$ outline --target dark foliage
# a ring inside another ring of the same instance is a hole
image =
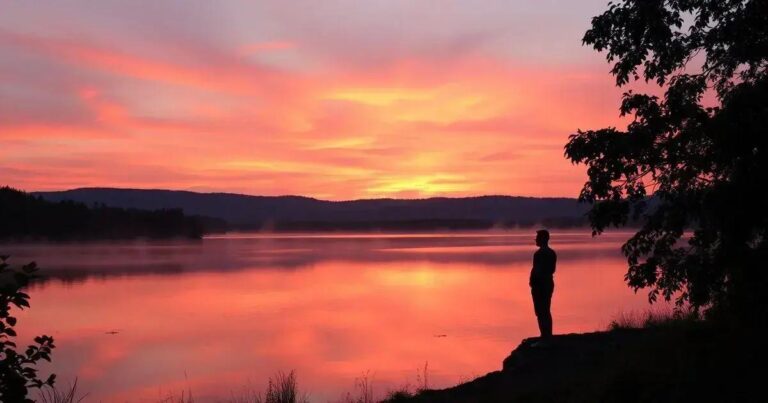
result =
[[[606,54],[619,87],[639,78],[662,85],[664,94],[660,97],[628,91],[624,97],[619,111],[634,118],[624,131],[612,128],[576,132],[565,147],[565,154],[572,162],[587,164],[589,177],[579,199],[594,204],[589,216],[595,234],[612,225],[621,226],[632,216],[642,216],[643,227],[622,247],[630,265],[625,279],[633,289],[649,288],[652,302],[660,296],[699,308],[765,323],[768,277],[763,267],[768,255],[766,236],[768,193],[763,189],[768,168],[768,0],[625,0],[611,4],[605,13],[594,18],[582,41]],[[648,195],[653,193],[654,208],[647,207]],[[709,98],[716,107],[705,107],[703,100]]]
[[[219,228],[224,225],[213,219],[186,216],[181,209],[168,209],[151,211],[108,207],[101,205],[89,207],[82,203],[69,201],[51,202],[9,187],[2,187],[0,191],[0,239],[42,239],[61,240],[84,239],[123,239],[143,237],[153,238],[183,237],[198,238],[212,228]]]
[[[11,315],[11,308],[23,309],[29,306],[29,295],[21,290],[29,284],[37,269],[34,262],[17,269],[11,268],[7,262],[8,256],[0,256],[0,402],[33,402],[28,397],[28,390],[32,388],[40,388],[44,386],[53,386],[55,379],[55,375],[51,375],[46,378],[40,378],[35,367],[38,362],[42,360],[50,361],[51,350],[55,348],[53,337],[43,335],[34,338],[35,344],[28,346],[24,352],[17,351],[17,346],[14,340],[16,336],[15,327],[17,323],[17,318]]]

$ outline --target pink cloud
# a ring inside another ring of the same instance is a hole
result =
[[[0,121],[0,139],[24,141],[12,147],[12,158],[0,161],[0,167],[10,173],[9,184],[30,190],[90,186],[110,186],[216,190],[262,194],[297,194],[334,199],[404,196],[458,196],[492,193],[549,196],[576,196],[583,180],[583,172],[563,159],[562,147],[574,129],[620,124],[615,107],[620,95],[604,72],[576,64],[546,65],[519,64],[462,50],[451,61],[413,53],[375,65],[332,64],[307,72],[268,66],[229,51],[191,44],[179,48],[158,38],[151,52],[100,44],[87,40],[0,31],[0,43],[15,53],[31,54],[46,62],[46,68],[77,72],[63,78],[61,93],[41,96],[61,97],[78,118],[65,121],[43,103],[27,103],[24,121]],[[312,53],[306,46],[286,41],[253,41],[238,51]],[[76,155],[83,165],[76,167],[62,162],[57,155]],[[26,169],[37,174],[22,175]],[[167,54],[156,51],[166,46]]]

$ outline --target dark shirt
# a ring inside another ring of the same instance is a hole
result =
[[[556,269],[556,263],[557,257],[555,251],[547,246],[539,248],[534,254],[533,259],[533,265],[530,276],[529,285],[532,287],[551,287],[554,285],[553,276]]]

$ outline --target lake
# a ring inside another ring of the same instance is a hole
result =
[[[528,284],[535,231],[509,231],[484,233],[337,235],[267,235],[243,233],[209,237],[199,241],[173,241],[69,244],[0,244],[0,253],[12,255],[10,263],[18,265],[35,259],[47,277],[30,288],[32,308],[19,315],[19,345],[25,345],[37,334],[50,334],[57,340],[52,363],[43,366],[43,373],[57,372],[61,386],[77,377],[80,391],[90,393],[86,401],[153,402],[191,392],[198,403],[265,389],[268,378],[278,371],[295,371],[301,391],[306,391],[313,402],[337,401],[347,393],[358,394],[361,379],[370,385],[376,398],[403,385],[445,387],[500,369],[502,360],[525,338],[538,335]],[[648,310],[646,292],[635,294],[623,282],[626,264],[618,249],[629,233],[610,233],[593,239],[587,231],[554,231],[550,245],[559,253],[552,308],[555,333],[584,332],[604,329],[619,313]]]

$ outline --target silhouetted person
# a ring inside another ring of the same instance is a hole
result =
[[[541,338],[546,339],[552,336],[552,318],[550,310],[551,304],[551,300],[554,289],[554,282],[553,278],[556,268],[556,261],[557,257],[555,251],[550,248],[548,244],[550,236],[548,230],[538,230],[536,236],[535,242],[539,249],[534,253],[533,260],[533,266],[531,271],[529,283],[531,290],[535,313],[537,318],[539,329],[541,334]]]

